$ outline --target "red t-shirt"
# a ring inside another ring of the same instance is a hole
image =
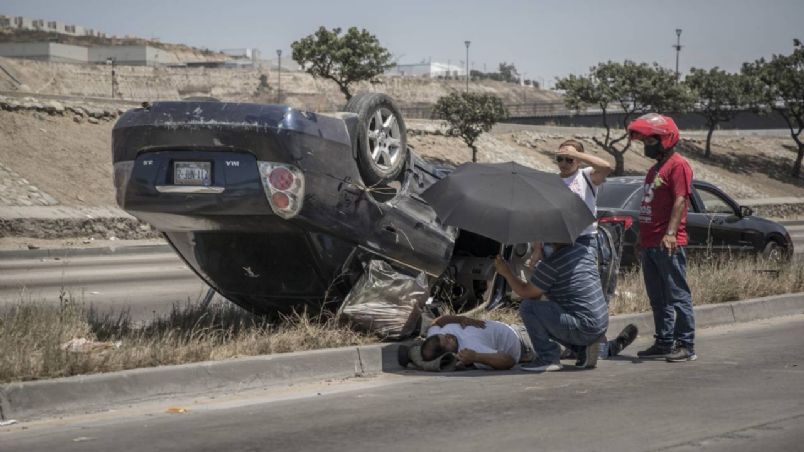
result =
[[[675,198],[685,195],[688,204],[691,191],[692,171],[686,159],[674,152],[657,171],[656,167],[651,168],[646,177],[643,193],[643,198],[639,212],[640,246],[646,248],[659,246],[664,235],[667,231]],[[687,209],[683,210],[679,227],[677,231],[677,242],[679,246],[685,246],[688,242],[686,229]]]

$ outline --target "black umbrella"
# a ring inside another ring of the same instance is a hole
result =
[[[595,220],[587,205],[566,186],[558,175],[532,169],[513,162],[500,163],[470,163],[461,165],[452,173],[430,187],[421,195],[433,208],[443,223],[461,228],[493,239],[505,244],[525,243],[535,240],[558,243],[572,243],[579,234]]]

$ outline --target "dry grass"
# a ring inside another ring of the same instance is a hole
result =
[[[804,291],[804,261],[798,259],[782,265],[774,265],[761,260],[747,259],[729,259],[689,263],[687,270],[687,277],[693,296],[693,303],[697,306],[767,296]],[[645,291],[642,273],[636,269],[619,276],[617,294],[611,303],[610,310],[611,315],[651,311]],[[510,323],[521,323],[516,306],[503,308],[492,312],[479,314],[479,317]]]
[[[64,298],[59,307],[25,300],[0,313],[0,383],[61,377],[75,375],[276,353],[299,351],[378,342],[375,337],[354,331],[326,311],[313,314],[304,312],[282,317],[274,322],[248,313],[229,303],[215,304],[204,310],[197,305],[175,306],[171,315],[143,327],[134,325],[124,313],[116,317],[101,316],[69,298]],[[797,260],[779,267],[752,260],[730,260],[689,264],[688,279],[696,306],[763,296],[804,291],[804,262]],[[618,314],[650,311],[640,272],[636,271],[621,276],[618,286],[618,294],[612,302],[611,313]],[[481,311],[475,317],[521,324],[516,305],[489,312]],[[100,342],[93,351],[64,351],[62,345],[75,337]]]
[[[143,327],[132,324],[125,314],[115,317],[101,316],[68,298],[58,306],[32,302],[22,302],[0,314],[0,343],[4,344],[0,358],[0,382],[32,380],[184,363],[370,343],[376,339],[352,330],[324,312],[314,315],[304,312],[285,316],[275,323],[248,313],[230,304],[212,305],[204,311],[196,305],[175,307],[171,315]],[[62,345],[75,338],[84,338],[97,343],[91,351],[64,351]]]

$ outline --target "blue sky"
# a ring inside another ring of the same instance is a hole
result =
[[[0,14],[30,16],[91,27],[116,35],[133,35],[215,49],[251,47],[260,48],[265,58],[274,58],[276,48],[288,55],[290,43],[312,32],[319,26],[342,27],[356,26],[370,30],[404,64],[429,59],[455,63],[465,58],[464,40],[471,40],[470,59],[475,69],[494,69],[500,61],[512,62],[529,78],[548,81],[570,73],[582,73],[599,61],[628,59],[658,63],[669,68],[675,66],[675,28],[682,28],[680,69],[683,73],[691,67],[718,67],[736,71],[742,62],[773,54],[791,52],[793,38],[804,38],[804,0],[707,0],[643,1],[599,0],[480,1],[468,0],[326,1],[312,0],[296,1],[128,0],[0,0]]]

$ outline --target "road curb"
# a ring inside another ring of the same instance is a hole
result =
[[[150,245],[134,245],[112,246],[81,248],[64,248],[21,250],[0,250],[0,259],[32,259],[58,257],[60,258],[80,256],[94,256],[111,255],[164,253],[173,252],[171,247],[167,244],[154,244]]]
[[[114,405],[129,404],[169,397],[190,397],[215,393],[233,392],[322,380],[330,378],[344,378],[402,370],[396,359],[397,343],[372,345],[271,355],[140,369],[32,382],[12,383],[0,386],[0,415],[6,419],[27,420],[105,410]],[[695,307],[697,328],[738,323],[804,313],[804,293],[795,293],[734,302]],[[653,322],[651,313],[612,316],[609,329],[612,335],[630,323],[636,324],[643,336],[653,332]]]
[[[28,420],[65,415],[101,411],[112,405],[130,404],[170,397],[185,397],[259,389],[274,386],[282,386],[326,379],[361,376],[401,369],[396,361],[396,344],[373,345],[271,355],[122,371],[31,382],[10,383],[0,387],[0,413],[5,419]]]

